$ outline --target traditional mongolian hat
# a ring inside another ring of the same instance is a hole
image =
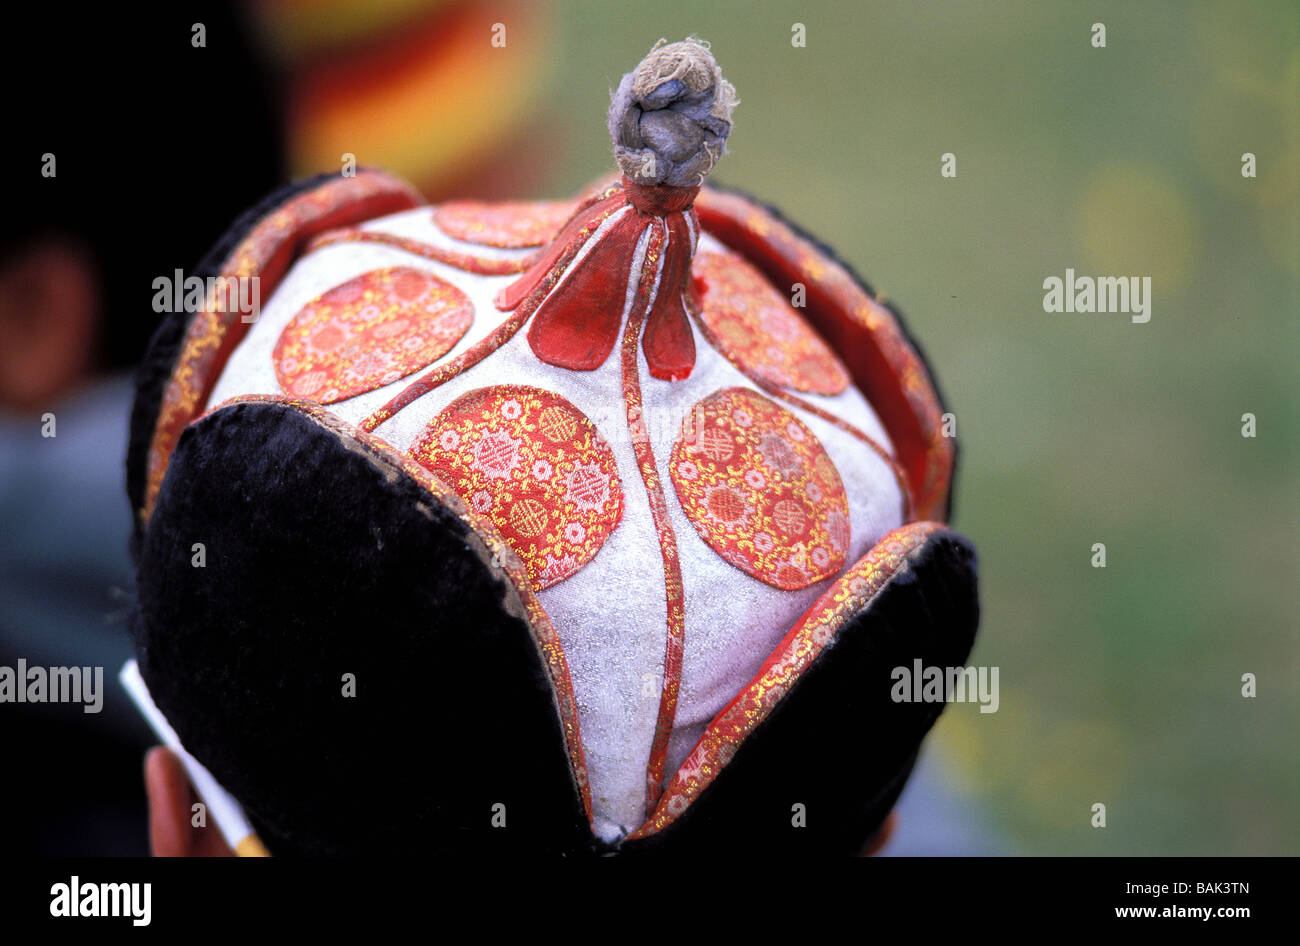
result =
[[[817,240],[756,199],[704,183],[725,151],[737,98],[707,47],[693,40],[657,46],[615,90],[608,119],[619,173],[567,201],[425,203],[408,184],[375,170],[317,178],[276,193],[237,221],[203,265],[201,304],[164,322],[140,375],[128,469],[140,598],[133,625],[141,676],[183,745],[239,803],[271,853],[543,851],[564,854],[719,850],[856,852],[884,821],[943,702],[900,685],[900,669],[962,667],[979,621],[973,549],[946,526],[955,450],[932,377],[895,311]]]

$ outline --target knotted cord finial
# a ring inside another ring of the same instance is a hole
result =
[[[706,177],[724,151],[737,98],[706,45],[692,38],[672,45],[661,39],[633,72],[624,76],[611,102],[609,125],[623,178],[582,203],[550,245],[540,253],[520,278],[499,293],[495,304],[502,311],[520,310],[519,320],[532,319],[527,340],[541,362],[573,370],[594,370],[602,365],[615,344],[623,323],[645,325],[641,345],[650,375],[661,380],[687,379],[695,365],[695,344],[690,322],[691,265],[700,230],[693,203]]]
[[[624,75],[612,98],[608,121],[617,163],[628,180],[639,186],[700,187],[724,151],[732,127],[732,112],[738,103],[734,87],[725,80],[708,46],[695,38],[673,43],[661,39],[633,71]]]

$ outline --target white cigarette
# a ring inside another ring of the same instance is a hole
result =
[[[178,736],[155,704],[139,671],[136,660],[131,659],[124,666],[119,676],[120,681],[154,732],[170,750],[178,756],[198,796],[204,803],[227,843],[240,856],[267,856],[267,851],[261,843],[238,802],[223,788],[206,768],[184,749]]]

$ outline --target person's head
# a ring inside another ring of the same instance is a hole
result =
[[[633,168],[669,166],[640,154],[668,148],[681,178],[617,181],[574,203],[549,232],[532,225],[514,257],[486,256],[484,225],[536,211],[533,206],[426,208],[410,188],[379,171],[307,180],[268,197],[221,239],[228,272],[260,280],[262,311],[250,320],[217,306],[177,317],[156,336],[138,389],[127,486],[137,513],[138,605],[131,620],[141,678],[184,745],[240,803],[268,849],[278,854],[688,853],[719,850],[855,853],[884,825],[940,706],[894,698],[890,670],[913,662],[959,666],[971,649],[977,615],[973,549],[942,523],[954,450],[938,431],[941,404],[893,315],[822,248],[749,199],[700,190],[725,135],[735,94],[701,44],[655,47],[647,80],[612,124]],[[153,795],[167,825],[189,798],[162,774]],[[777,288],[793,279],[813,282],[806,321]],[[788,391],[843,396],[824,410]],[[459,355],[444,359],[470,330],[492,326]],[[684,120],[653,118],[681,104]],[[654,438],[640,408],[657,413]],[[780,353],[793,336],[806,351]],[[669,458],[662,482],[653,454]]]

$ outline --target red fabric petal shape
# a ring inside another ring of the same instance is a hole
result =
[[[618,338],[626,296],[626,289],[637,242],[646,222],[638,214],[628,213],[614,224],[573,268],[563,282],[542,302],[533,318],[527,336],[534,353],[545,363],[574,370],[593,370],[603,364]]]
[[[681,380],[690,376],[695,364],[695,345],[689,317],[686,311],[683,297],[687,289],[692,258],[691,245],[691,230],[684,213],[672,213],[666,219],[669,229],[669,240],[665,253],[664,269],[655,301],[648,318],[643,339],[643,348],[651,376],[665,380]]]

